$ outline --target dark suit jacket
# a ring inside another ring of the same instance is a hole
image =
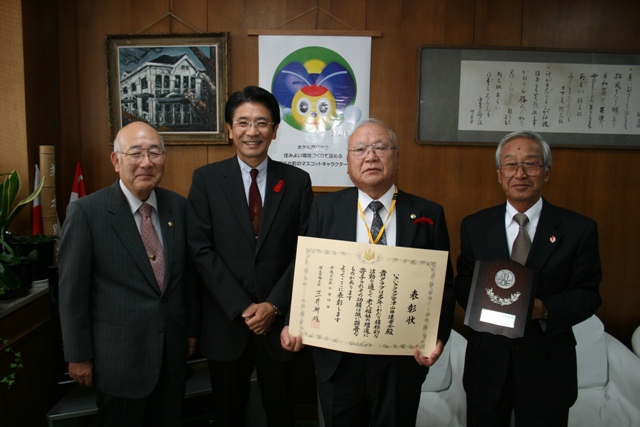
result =
[[[538,320],[529,320],[523,338],[515,339],[469,330],[463,382],[468,398],[485,408],[493,408],[499,397],[511,361],[518,396],[538,403],[540,410],[566,409],[573,404],[577,396],[575,340],[571,327],[591,316],[601,304],[599,285],[602,275],[599,255],[597,225],[593,220],[571,211],[554,206],[543,200],[542,210],[528,258],[525,265],[538,271],[538,284],[535,297],[543,301],[548,311],[546,332],[542,329]],[[505,227],[506,203],[481,211],[464,219],[461,226],[461,253],[457,264],[456,295],[461,306],[466,309],[474,268],[475,260],[510,259]]]
[[[96,388],[107,394],[127,398],[142,398],[150,394],[158,380],[165,346],[168,359],[170,380],[175,384],[184,381],[187,357],[187,336],[197,336],[196,299],[195,294],[197,277],[187,266],[189,261],[186,240],[186,198],[168,190],[156,188],[159,215],[165,251],[165,269],[164,288],[161,294],[139,232],[127,201],[117,181],[112,185],[69,204],[58,255],[60,274],[59,284],[60,312],[65,357],[68,362],[93,361],[94,368],[93,379]]]
[[[449,251],[449,238],[443,209],[440,205],[419,197],[398,190],[396,209],[396,246],[430,249]],[[358,190],[354,187],[316,197],[311,212],[308,236],[356,242],[357,212]],[[455,303],[453,288],[453,272],[449,262],[446,278],[438,333],[438,337],[446,343],[451,333]],[[342,352],[313,347],[313,352],[318,380],[326,381],[333,375],[340,363]],[[426,376],[427,370],[416,363],[412,356],[402,357],[393,356],[394,363],[400,378],[404,375]],[[412,213],[418,218],[425,217],[433,219],[434,225],[425,223],[413,224]]]
[[[268,159],[266,190],[259,239],[255,238],[251,223],[246,196],[237,157],[201,167],[194,172],[189,197],[189,243],[204,289],[202,293],[202,328],[200,340],[200,350],[203,356],[216,361],[233,361],[240,357],[252,332],[247,327],[240,313],[252,303],[269,302],[286,312],[290,304],[292,285],[292,274],[284,274],[293,267],[298,235],[304,234],[307,228],[309,211],[313,196],[309,174],[300,169]],[[291,360],[293,354],[282,349],[279,339],[283,323],[282,316],[278,316],[270,331],[265,337],[267,350],[275,360]]]

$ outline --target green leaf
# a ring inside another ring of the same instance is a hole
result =
[[[0,188],[1,203],[0,204],[0,229],[3,235],[10,222],[9,218],[12,207],[16,197],[20,190],[20,179],[16,170],[14,170],[6,177]]]
[[[13,271],[9,268],[6,267],[0,263],[0,288],[7,290],[14,290],[19,288],[21,284],[20,277]]]
[[[35,190],[26,198],[14,205],[15,200],[20,191],[21,185],[21,181],[17,171],[15,170],[8,175],[0,186],[0,240],[9,226],[25,205],[33,201],[40,193],[44,184],[45,177],[43,177]]]

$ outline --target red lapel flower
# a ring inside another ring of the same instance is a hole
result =
[[[428,223],[426,224],[433,225],[433,220],[427,217],[419,217],[421,218],[416,218],[413,222],[413,224]]]
[[[282,179],[280,179],[278,183],[274,186],[273,191],[277,193],[279,193],[281,192],[284,185],[284,180]]]

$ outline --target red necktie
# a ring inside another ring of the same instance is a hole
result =
[[[262,211],[262,201],[261,197],[256,180],[257,176],[259,172],[257,169],[253,169],[250,171],[251,177],[251,183],[249,191],[249,209],[254,232],[255,236],[257,237],[259,233]]]
[[[162,292],[164,277],[164,268],[165,264],[163,248],[156,230],[151,219],[151,204],[143,203],[138,210],[142,217],[141,225],[140,229],[142,240],[147,251],[148,256],[160,289]]]

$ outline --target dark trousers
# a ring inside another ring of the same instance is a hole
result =
[[[272,359],[267,352],[263,337],[253,334],[240,358],[230,362],[208,361],[213,394],[214,427],[245,427],[245,414],[250,392],[250,377],[255,367],[261,393],[262,403],[269,427],[295,427],[293,386],[294,382],[294,362],[283,362]]]
[[[345,353],[335,374],[327,381],[317,381],[318,393],[326,427],[415,427],[422,383],[426,377],[427,369],[425,368],[422,375],[406,375],[397,371],[397,367],[393,362],[395,356],[364,355]],[[411,356],[411,362],[416,363]]]
[[[514,383],[513,367],[510,366],[502,393],[496,407],[489,409],[480,407],[474,403],[473,399],[467,398],[467,427],[509,427],[513,413],[515,416],[515,425],[518,427],[566,427],[568,423],[569,408],[554,412],[548,411],[537,411],[527,407],[527,402],[521,402],[516,393]]]
[[[112,396],[96,390],[98,411],[95,421],[96,427],[154,427],[158,426],[169,427],[179,426],[181,422],[182,403],[185,391],[184,383],[173,385],[169,379],[167,361],[165,356],[162,363],[162,367],[157,385],[148,397],[137,399],[131,399]]]

